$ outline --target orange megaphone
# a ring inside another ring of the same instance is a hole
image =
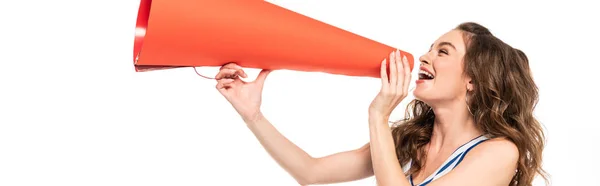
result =
[[[274,70],[283,69],[312,72],[321,72],[352,76],[380,77],[380,62],[396,49],[278,6],[265,1],[249,0],[141,0],[137,21],[134,49],[134,64],[136,72],[182,67],[220,66],[232,61],[243,67]],[[411,69],[413,69],[413,54],[400,50],[402,54],[407,56]]]

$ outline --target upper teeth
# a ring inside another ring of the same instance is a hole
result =
[[[434,78],[434,76],[430,73],[426,71],[422,70],[420,70],[419,73],[427,76],[431,78]]]

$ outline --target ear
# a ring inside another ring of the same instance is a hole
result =
[[[467,77],[466,80],[466,87],[468,92],[473,91],[474,87],[473,82],[472,84],[472,79],[469,77]]]

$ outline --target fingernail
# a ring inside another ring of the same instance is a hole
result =
[[[405,57],[404,55],[403,60],[404,60],[408,62],[406,55]]]

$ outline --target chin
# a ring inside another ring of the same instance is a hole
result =
[[[426,101],[429,96],[427,96],[427,90],[423,90],[425,89],[423,87],[419,87],[417,86],[413,92],[414,97],[418,100],[425,102],[426,102]]]
[[[418,80],[416,84],[416,86],[413,92],[415,95],[416,96],[424,96],[428,93],[426,92],[432,92],[431,90],[433,87],[431,83],[427,81],[425,82],[421,81],[423,80]],[[434,90],[433,92],[435,92]]]
[[[435,100],[439,99],[439,95],[438,95],[437,91],[433,90],[432,87],[427,86],[423,86],[417,85],[417,86],[413,92],[413,94],[415,98],[416,99],[430,105],[430,103],[435,102]]]

